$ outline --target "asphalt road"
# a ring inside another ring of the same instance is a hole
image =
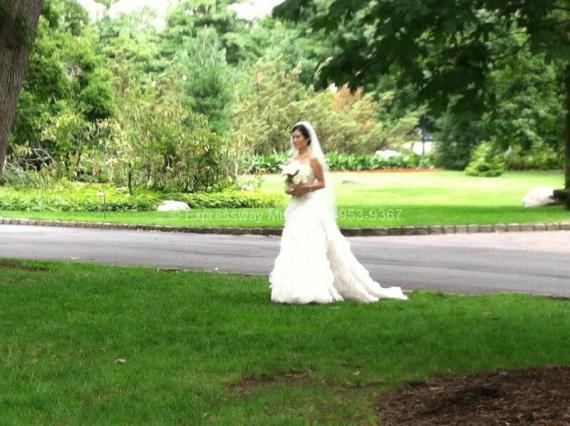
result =
[[[570,231],[550,231],[546,232],[527,232],[374,237],[349,237],[353,253],[369,271],[374,279],[384,286],[399,285],[405,290],[420,289],[437,289],[442,291],[463,293],[518,292],[570,297]],[[279,249],[279,237],[211,235],[152,231],[112,230],[15,225],[0,225],[0,257],[11,257],[31,259],[51,259],[121,265],[146,265],[164,268],[199,269],[265,275],[269,273]]]

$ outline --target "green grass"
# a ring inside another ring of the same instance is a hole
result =
[[[446,171],[435,171],[422,173],[332,173],[337,200],[340,226],[344,228],[426,225],[515,223],[558,222],[570,222],[570,213],[561,206],[550,206],[535,208],[522,208],[522,198],[534,186],[545,186],[562,187],[563,172],[509,172],[497,178],[481,178],[465,176],[462,172]],[[89,221],[102,221],[135,224],[150,224],[197,227],[215,226],[220,227],[281,227],[283,223],[283,214],[287,199],[284,195],[282,207],[249,209],[195,209],[187,213],[178,214],[151,212],[123,213],[77,213],[0,211],[1,217]],[[261,189],[266,193],[280,194],[283,187],[281,177],[277,175],[267,175]]]
[[[346,302],[324,305],[283,305],[270,303],[267,278],[196,272],[158,271],[152,268],[124,268],[74,263],[18,261],[0,270],[0,425],[65,424],[327,424],[376,424],[375,402],[379,393],[408,379],[421,379],[439,373],[464,373],[499,367],[520,367],[536,365],[569,365],[570,353],[565,342],[570,341],[570,305],[568,301],[514,294],[475,296],[452,295],[430,292],[412,292],[408,302],[388,300],[369,305]],[[250,382],[249,387],[231,386],[250,376],[264,378],[266,382]],[[48,268],[32,271],[17,269],[20,265]]]

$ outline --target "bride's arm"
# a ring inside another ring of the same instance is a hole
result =
[[[307,192],[321,189],[325,187],[324,172],[321,164],[317,158],[311,158],[311,164],[313,171],[313,173],[316,179],[313,183],[307,184],[300,184],[296,186],[293,190],[292,195],[297,196],[302,195]]]

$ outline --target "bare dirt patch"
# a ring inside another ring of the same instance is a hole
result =
[[[316,385],[324,385],[328,388],[336,391],[349,392],[360,391],[367,392],[372,388],[383,387],[387,384],[385,380],[360,381],[334,380],[318,378],[311,370],[287,370],[271,375],[249,376],[245,377],[234,383],[229,384],[228,387],[231,391],[247,395],[258,388],[263,387],[271,387],[283,384],[292,386],[309,384]]]
[[[268,386],[274,386],[281,383],[290,384],[297,384],[311,382],[311,372],[307,370],[289,370],[272,375],[250,376],[245,377],[235,383],[230,384],[228,387],[235,392],[247,394],[259,387]]]
[[[385,393],[379,398],[378,409],[382,424],[389,425],[518,425],[544,425],[555,426],[570,425],[570,366],[568,367],[536,367],[524,369],[499,369],[478,374],[451,376],[437,376],[424,381],[415,381],[407,382],[402,389]]]

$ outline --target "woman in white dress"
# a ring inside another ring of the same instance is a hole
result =
[[[316,134],[309,122],[299,122],[292,128],[291,141],[296,154],[288,164],[298,168],[300,174],[304,174],[306,182],[295,186],[288,193],[293,196],[285,212],[285,224],[282,235],[279,253],[269,277],[272,302],[304,304],[309,303],[328,303],[345,300],[353,300],[365,303],[371,303],[383,298],[390,298],[404,300],[408,299],[399,287],[384,288],[370,277],[369,272],[360,264],[351,251],[349,243],[341,233],[336,223],[336,214],[334,206],[334,197],[328,183],[328,171],[323,152]]]

